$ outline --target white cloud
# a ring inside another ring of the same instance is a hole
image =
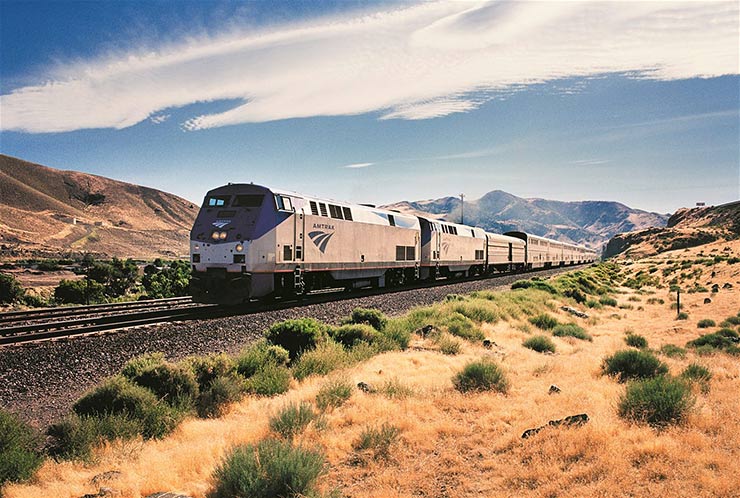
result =
[[[358,163],[350,164],[342,166],[342,168],[353,169],[358,169],[365,168],[371,166],[376,163],[368,162],[366,163]]]
[[[163,123],[168,120],[171,116],[170,114],[160,114],[149,117],[150,121],[155,124],[159,124]]]
[[[164,111],[193,104],[237,99],[241,103],[224,112],[193,116],[182,124],[186,131],[300,117],[348,115],[378,112],[382,119],[425,119],[473,110],[487,100],[527,85],[569,77],[590,77],[612,72],[629,72],[633,77],[663,80],[738,74],[738,2],[593,2],[579,1],[471,3],[443,1],[409,6],[369,15],[315,20],[300,26],[272,27],[260,32],[196,39],[147,52],[136,52],[64,66],[44,76],[44,82],[16,89],[0,97],[1,129],[31,132],[59,132],[90,128],[126,128]]]

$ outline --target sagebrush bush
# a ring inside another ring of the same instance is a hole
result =
[[[318,415],[313,409],[311,404],[306,402],[297,403],[290,403],[285,406],[276,414],[269,418],[269,426],[272,431],[283,438],[291,439],[302,432],[311,422],[317,419]]]
[[[499,317],[493,309],[480,300],[473,301],[455,302],[451,304],[451,310],[460,314],[478,323],[494,323],[498,321]]]
[[[330,329],[329,334],[335,341],[346,347],[351,348],[360,342],[364,342],[368,344],[372,344],[378,341],[380,334],[377,329],[370,325],[361,323],[357,325],[353,323]]]
[[[320,410],[324,411],[330,408],[337,408],[343,404],[352,396],[353,388],[349,382],[343,380],[337,379],[323,384],[316,396],[316,402],[317,406]]]
[[[553,285],[548,282],[540,280],[520,280],[513,283],[511,287],[512,290],[521,289],[529,289],[531,288],[545,291],[551,294],[556,295],[561,294]]]
[[[239,401],[242,397],[246,388],[245,382],[234,375],[224,375],[213,378],[201,391],[196,403],[196,409],[199,416],[205,418],[214,418],[223,415],[228,405]]]
[[[173,430],[181,419],[183,414],[177,410],[159,401],[156,395],[146,388],[134,384],[122,376],[114,376],[106,380],[101,384],[78,399],[73,406],[74,412],[81,416],[87,416],[101,418],[111,415],[122,415],[128,418],[139,421],[142,425],[142,436],[147,439],[152,438],[161,438]]]
[[[698,338],[688,342],[687,347],[698,348],[703,347],[706,349],[724,350],[729,352],[733,352],[737,349],[740,342],[740,336],[730,328],[723,328],[714,333],[702,335]]]
[[[273,396],[287,392],[289,388],[292,377],[290,369],[285,366],[281,365],[268,364],[252,376],[245,381],[245,388],[247,392],[260,396]]]
[[[8,482],[18,482],[31,479],[43,462],[43,457],[40,453],[41,438],[33,429],[13,414],[0,408],[0,495],[2,486]]]
[[[691,380],[700,381],[707,381],[711,380],[712,375],[709,369],[700,364],[696,363],[691,363],[693,364],[688,365],[681,374],[681,377]]]
[[[450,334],[469,340],[484,340],[484,334],[471,319],[458,312],[451,312],[442,318],[440,325],[447,329]]]
[[[313,350],[304,353],[292,367],[292,372],[296,379],[301,380],[312,375],[325,375],[336,369],[347,366],[353,362],[352,355],[339,344],[333,341],[326,341]]]
[[[470,362],[453,379],[453,383],[456,389],[462,392],[494,390],[505,394],[508,390],[509,384],[505,374],[499,365],[488,359],[481,359],[481,360]]]
[[[722,327],[727,327],[740,325],[740,316],[731,316],[727,318],[719,325]]]
[[[706,328],[715,327],[716,325],[715,321],[711,319],[701,319],[697,324],[698,328]]]
[[[617,302],[616,299],[610,297],[604,296],[603,296],[599,298],[599,303],[604,306],[608,306],[615,307],[617,306]]]
[[[672,344],[667,344],[662,346],[660,352],[665,355],[672,358],[684,358],[686,355],[686,351],[685,349]]]
[[[236,370],[239,375],[247,378],[251,377],[267,367],[277,367],[286,365],[289,361],[289,354],[287,350],[280,346],[271,345],[266,341],[260,341],[243,349],[236,359]]]
[[[607,375],[612,376],[617,376],[619,382],[625,382],[632,379],[640,379],[664,375],[668,372],[667,366],[659,360],[651,353],[646,351],[630,349],[619,351],[604,359],[602,366],[602,372]]]
[[[409,325],[407,321],[403,319],[396,319],[392,320],[389,320],[384,327],[382,332],[382,336],[392,343],[395,349],[404,350],[408,348],[413,330],[409,330]]]
[[[126,415],[80,416],[73,414],[48,427],[47,434],[52,438],[48,448],[49,455],[53,457],[68,460],[75,460],[90,461],[93,449],[98,446],[104,441],[111,441],[117,439],[134,439],[144,432],[143,421],[130,418]]]
[[[559,323],[556,319],[548,314],[544,313],[529,318],[530,323],[543,330],[550,330],[555,328]]]
[[[642,336],[637,334],[630,333],[625,336],[625,343],[629,346],[634,347],[639,349],[643,349],[647,348],[648,344],[646,338]]]
[[[390,452],[391,448],[398,440],[400,433],[400,428],[388,423],[384,423],[379,427],[369,427],[363,430],[358,439],[353,446],[356,451],[371,451],[374,459],[386,459],[390,457]]]
[[[185,407],[192,405],[198,394],[198,384],[192,370],[186,366],[166,362],[161,353],[155,353],[132,359],[122,369],[121,374],[134,383],[151,391],[160,399],[172,406]]]
[[[387,317],[380,311],[376,309],[355,308],[349,317],[342,322],[345,324],[365,324],[369,325],[378,331],[383,331],[388,321]]]
[[[268,342],[274,345],[280,346],[288,351],[291,361],[293,361],[303,353],[313,349],[319,344],[325,341],[327,334],[327,327],[323,324],[311,318],[302,318],[298,319],[287,320],[274,324],[266,331],[265,335]]]
[[[552,331],[552,334],[557,337],[573,337],[582,340],[593,341],[592,336],[587,333],[583,328],[578,325],[574,323],[570,323],[566,324],[559,324],[554,327]]]
[[[555,345],[552,340],[545,336],[541,335],[536,335],[538,336],[533,336],[523,341],[522,345],[527,348],[535,351],[541,353],[547,352],[554,353],[556,349]]]
[[[185,362],[193,372],[198,383],[200,390],[204,390],[208,388],[216,378],[229,376],[236,371],[236,361],[229,355],[221,353],[222,354],[212,354],[204,356],[197,356],[186,358]]]
[[[618,411],[621,417],[635,422],[646,423],[654,427],[661,428],[671,424],[679,424],[685,420],[694,403],[694,398],[689,387],[684,381],[666,376],[657,377],[628,383],[626,391],[619,400]]]
[[[254,445],[243,445],[234,447],[214,473],[215,489],[212,496],[216,498],[233,498],[237,497],[262,498],[297,498],[311,495],[315,492],[316,479],[327,470],[324,456],[320,452],[300,447],[294,447],[290,441],[274,439],[266,439]]]
[[[689,317],[688,313],[684,312],[680,312],[677,316],[677,320],[687,320]]]
[[[446,355],[457,355],[460,351],[462,346],[461,342],[450,335],[451,334],[442,333],[436,337],[435,341],[441,352]]]
[[[406,384],[402,383],[399,379],[394,377],[394,378],[388,380],[378,387],[377,392],[391,399],[404,399],[414,395],[414,390]]]

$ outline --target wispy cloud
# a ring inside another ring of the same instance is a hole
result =
[[[575,160],[570,162],[570,164],[581,166],[590,166],[597,165],[606,164],[611,162],[611,160],[605,159],[584,159],[582,160]]]
[[[371,162],[367,162],[365,163],[358,163],[350,164],[342,166],[342,168],[351,169],[358,169],[365,168],[371,166],[376,163]]]
[[[160,114],[152,116],[148,119],[153,123],[155,124],[159,124],[163,123],[168,120],[171,116],[170,114]]]
[[[193,116],[181,124],[186,131],[291,118],[379,113],[380,119],[426,119],[475,110],[485,101],[527,85],[566,78],[591,77],[612,72],[629,73],[638,78],[665,80],[738,74],[738,2],[589,2],[583,1],[475,3],[440,1],[347,17],[315,20],[303,25],[282,26],[217,38],[199,38],[149,51],[126,51],[119,56],[71,64],[50,72],[36,85],[20,87],[1,97],[2,129],[30,132],[59,132],[91,128],[127,128],[163,111],[193,104],[235,99],[239,103],[227,111]]]

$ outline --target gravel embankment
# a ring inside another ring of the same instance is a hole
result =
[[[336,323],[357,307],[376,308],[391,316],[398,315],[413,307],[431,304],[444,299],[449,293],[464,293],[485,289],[507,290],[513,281],[528,277],[520,275],[510,275],[488,280],[457,283],[438,287],[404,291],[375,296],[363,297],[232,317],[169,323],[120,331],[97,336],[88,336],[0,348],[0,406],[17,413],[32,424],[42,428],[64,416],[78,397],[88,389],[119,370],[126,361],[142,353],[162,351],[171,360],[178,360],[190,355],[200,355],[215,352],[236,353],[247,344],[261,337],[263,331],[274,322],[290,318],[311,317],[329,323]],[[549,276],[568,270],[557,269],[538,272],[538,276]]]

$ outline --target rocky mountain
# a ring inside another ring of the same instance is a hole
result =
[[[92,253],[100,257],[130,257],[146,259],[158,257],[177,257],[188,253],[189,232],[199,207],[184,199],[159,190],[74,171],[61,171],[5,155],[0,155],[0,257],[58,257],[64,255],[73,256],[85,253]]]
[[[732,203],[717,206],[680,209],[669,218],[665,228],[653,228],[619,234],[612,238],[605,247],[604,256],[609,257],[620,255],[633,258],[650,256],[661,252],[703,245],[720,239],[731,240],[740,238],[740,200]]]
[[[618,202],[604,201],[587,201],[569,202],[540,199],[524,199],[496,189],[477,200],[464,202],[464,220],[466,224],[475,225],[496,233],[518,230],[563,241],[579,243],[595,248],[600,248],[612,237],[618,233],[648,228],[665,226],[668,216],[630,208]],[[422,215],[432,214],[437,218],[458,222],[461,218],[461,203],[458,198],[446,197],[439,199],[397,203],[384,207],[405,212],[412,212]]]

